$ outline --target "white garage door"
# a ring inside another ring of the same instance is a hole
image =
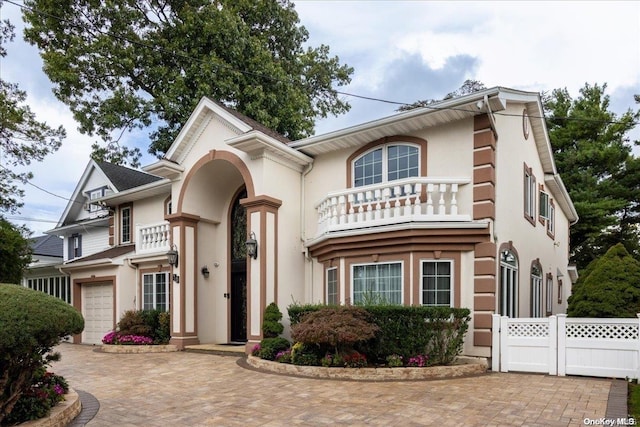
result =
[[[101,344],[103,336],[114,327],[113,310],[113,286],[111,282],[106,283],[82,285],[82,311],[85,321],[85,327],[82,336],[82,342],[90,344]]]

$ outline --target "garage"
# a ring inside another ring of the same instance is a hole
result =
[[[114,302],[113,293],[113,286],[112,282],[106,282],[104,283],[88,284],[82,286],[82,294],[81,298],[82,304],[82,311],[85,321],[85,327],[82,336],[82,342],[86,344],[100,344],[103,336],[114,327],[114,314],[113,306]]]

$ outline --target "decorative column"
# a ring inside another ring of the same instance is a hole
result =
[[[247,338],[246,353],[250,352],[254,345],[262,339],[262,318],[265,307],[272,302],[277,302],[277,283],[278,271],[277,267],[278,219],[278,210],[283,201],[264,195],[240,200],[241,205],[245,207],[247,215],[247,237],[253,232],[258,243],[258,254],[257,259],[247,258]]]
[[[170,343],[176,345],[181,351],[185,346],[199,344],[197,333],[197,288],[196,283],[197,273],[196,269],[197,249],[197,224],[200,218],[196,215],[184,214],[175,214],[166,217],[170,224],[170,231],[172,238],[171,243],[176,246],[179,255],[177,267],[173,267],[170,276],[170,296],[171,336]]]

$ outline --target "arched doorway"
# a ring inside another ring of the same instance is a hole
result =
[[[247,197],[247,189],[243,187],[236,195],[233,201],[230,218],[230,257],[231,261],[230,284],[230,290],[229,294],[230,300],[229,308],[230,312],[230,341],[233,343],[243,343],[247,341],[247,259],[246,254],[247,222],[246,209],[240,204],[240,200]]]

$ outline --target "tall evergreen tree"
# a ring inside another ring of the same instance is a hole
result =
[[[28,238],[30,233],[25,227],[16,227],[5,219],[0,217],[0,283],[4,283],[19,284],[23,276],[23,271],[31,261],[31,250]]]
[[[290,0],[117,0],[106,2],[83,0],[25,0],[25,39],[40,49],[45,72],[53,83],[55,96],[69,106],[83,133],[100,136],[106,144],[94,145],[94,152],[109,160],[119,162],[128,157],[134,165],[140,154],[118,145],[123,133],[134,128],[149,129],[151,144],[149,151],[160,156],[166,151],[200,99],[205,95],[232,107],[289,138],[294,139],[312,135],[315,118],[347,112],[349,105],[339,97],[334,87],[349,83],[353,69],[339,63],[338,57],[331,57],[327,46],[305,47],[309,33],[300,23],[293,4]]]
[[[605,252],[613,243],[622,242],[634,256],[640,256],[637,225],[640,220],[638,205],[640,190],[640,162],[631,153],[632,145],[628,135],[640,118],[640,112],[629,110],[619,117],[610,110],[610,100],[605,86],[585,84],[577,98],[573,100],[566,89],[555,89],[545,100],[546,121],[557,167],[573,201],[580,218],[579,222],[571,227],[572,260],[581,268]]]

